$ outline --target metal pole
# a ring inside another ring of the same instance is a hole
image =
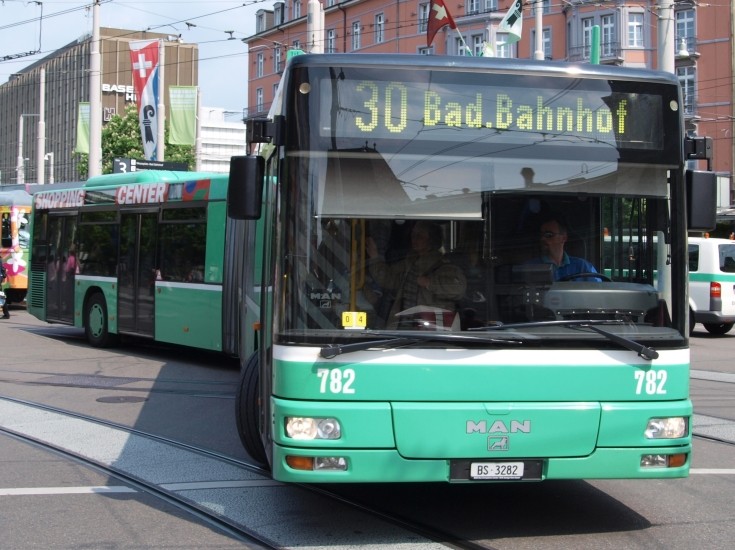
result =
[[[91,45],[90,62],[90,132],[88,178],[102,174],[102,156],[101,137],[102,117],[101,94],[101,71],[99,10],[100,6],[100,0],[95,0],[92,10],[93,16],[93,31]]]
[[[535,46],[534,59],[539,60],[544,60],[543,41],[543,23],[542,19],[543,11],[543,5],[540,0],[534,4],[535,14]]]
[[[39,109],[38,131],[36,153],[37,175],[37,183],[43,185],[45,182],[45,132],[45,68],[40,68],[40,86]]]
[[[674,9],[673,0],[660,0],[659,5],[660,5],[658,29],[658,55],[659,53],[658,66],[659,70],[665,71],[671,73],[675,73],[675,50],[674,27]]]
[[[200,172],[202,161],[202,141],[201,132],[202,128],[201,111],[201,91],[199,87],[197,87],[196,121],[195,155],[195,170]]]
[[[25,184],[24,171],[23,146],[23,134],[24,130],[23,117],[22,113],[19,118],[18,133],[18,148],[17,165],[16,170],[17,174],[16,180],[18,184]]]
[[[164,88],[165,58],[165,42],[161,39],[159,42],[159,58],[158,81],[158,94],[157,117],[158,126],[157,127],[157,137],[156,160],[161,162],[165,160],[165,105]]]
[[[53,185],[54,181],[54,152],[50,152],[45,155],[44,159],[48,159],[49,161],[49,174],[48,183]]]
[[[600,25],[593,25],[591,31],[591,39],[590,64],[600,64]]]

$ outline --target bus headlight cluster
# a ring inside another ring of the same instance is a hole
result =
[[[322,439],[333,440],[341,438],[341,427],[337,419],[333,418],[290,417],[286,417],[285,422],[285,427],[286,435],[292,439],[307,440]]]
[[[640,465],[643,468],[676,468],[684,466],[686,464],[688,455],[685,453],[678,453],[674,454],[647,454],[641,456]]]
[[[347,458],[338,456],[318,457],[303,456],[287,455],[285,459],[286,464],[294,470],[307,471],[333,471],[338,472],[347,471]]]
[[[685,437],[688,433],[688,418],[684,417],[669,417],[667,418],[654,418],[649,420],[645,432],[646,439],[673,439]]]

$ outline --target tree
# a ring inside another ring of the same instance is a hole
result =
[[[135,104],[128,104],[125,109],[124,116],[116,115],[103,127],[101,136],[102,146],[102,174],[112,173],[113,165],[113,159],[117,157],[126,158],[144,159],[144,154],[140,132],[137,108]],[[169,127],[166,125],[164,138],[165,146],[165,161],[185,162],[190,170],[195,166],[195,155],[193,146],[177,145],[169,145]],[[77,169],[82,178],[86,179],[88,172],[88,154],[79,154]]]

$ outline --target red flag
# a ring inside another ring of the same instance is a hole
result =
[[[457,27],[443,0],[432,0],[429,12],[427,26],[427,47],[430,47],[436,34],[443,26],[448,25],[453,29],[457,29]]]

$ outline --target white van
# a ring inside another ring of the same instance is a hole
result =
[[[712,334],[721,335],[731,330],[735,322],[735,241],[726,239],[690,237],[688,241],[689,273],[690,335],[696,323],[702,323],[707,331]]]

